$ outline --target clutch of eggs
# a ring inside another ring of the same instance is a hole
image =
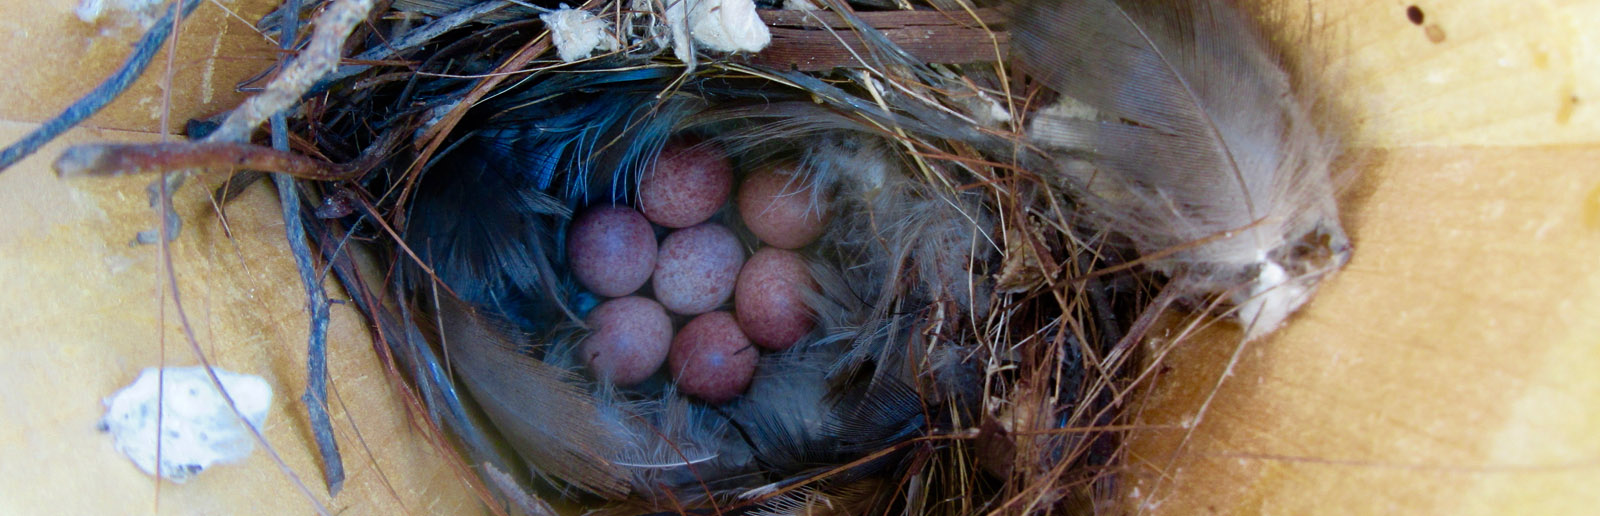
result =
[[[803,299],[806,292],[817,288],[804,257],[804,248],[823,233],[830,214],[792,163],[779,162],[746,173],[735,192],[735,169],[727,156],[716,144],[675,141],[666,146],[652,167],[645,171],[638,188],[637,207],[607,204],[592,206],[577,214],[568,233],[568,263],[577,282],[592,293],[608,298],[589,313],[585,322],[591,332],[580,345],[582,359],[595,377],[625,388],[645,381],[664,365],[679,391],[713,405],[737,398],[751,382],[761,352],[779,352],[794,345],[814,328],[814,315]],[[759,242],[743,242],[731,229],[711,219],[729,204],[731,196],[739,220]],[[667,233],[658,243],[655,225]],[[681,321],[675,330],[672,314]]]

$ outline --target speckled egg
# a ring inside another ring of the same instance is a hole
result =
[[[704,222],[717,212],[727,201],[733,187],[733,176],[730,162],[719,146],[707,143],[694,144],[680,141],[667,144],[652,167],[643,174],[639,189],[640,209],[651,222],[670,228],[684,228]]]
[[[748,175],[740,186],[737,201],[739,212],[746,226],[762,241],[771,246],[787,249],[796,249],[814,241],[823,233],[829,216],[825,202],[821,201],[811,185],[799,176],[793,174],[794,163],[784,162],[764,168]]]
[[[727,301],[732,294],[737,276],[743,261],[743,248],[735,235],[725,227],[715,224],[702,224],[674,232],[665,238],[657,255],[653,281],[656,298],[669,310],[675,313],[687,315],[701,314],[715,309]]]
[[[731,314],[719,311],[700,315],[685,325],[673,340],[668,360],[670,372],[680,391],[713,404],[724,403],[742,394],[751,382],[759,357],[759,350],[750,343]]]
[[[597,294],[608,297],[619,297],[635,292],[649,280],[654,269],[657,251],[654,233],[648,221],[636,211],[626,207],[601,206],[587,210],[574,220],[569,231],[568,250],[570,269],[580,284]]]
[[[817,289],[803,258],[797,252],[771,247],[764,247],[756,252],[743,266],[736,283],[735,298],[736,316],[744,333],[755,343],[770,350],[783,350],[793,345],[813,328],[814,313],[805,303],[805,291]]]
[[[582,358],[596,377],[608,380],[619,386],[630,386],[645,380],[659,368],[667,357],[673,337],[672,322],[663,307],[655,301],[644,297],[630,296],[605,301],[590,312],[586,322],[592,332],[581,344]]]

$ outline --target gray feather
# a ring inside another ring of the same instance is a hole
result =
[[[749,451],[742,446],[727,446],[730,440],[724,420],[668,387],[656,396],[629,396],[604,383],[589,383],[571,369],[535,359],[519,351],[504,324],[455,300],[443,301],[439,314],[443,337],[458,375],[500,432],[537,475],[565,482],[582,490],[611,499],[638,497],[650,501],[697,502],[710,495],[702,487],[719,485],[717,480],[750,467]]]
[[[1059,93],[1088,105],[1097,115],[1040,112],[1034,119],[1028,135],[1038,146],[1088,162],[1088,167],[1064,159],[1060,177],[1085,198],[1097,221],[1133,240],[1155,269],[1168,274],[1184,295],[1228,295],[1252,338],[1271,331],[1306,299],[1318,279],[1344,263],[1349,245],[1340,226],[1329,169],[1335,149],[1318,131],[1279,63],[1247,18],[1225,2],[1194,0],[1037,0],[1026,3],[1016,19],[1014,45],[1032,75]]]
[[[575,373],[540,362],[520,353],[493,320],[454,300],[443,300],[439,315],[440,333],[459,377],[503,435],[537,474],[559,478],[587,491],[605,496],[620,497],[627,495],[628,487],[623,470],[610,461],[617,432],[603,424],[595,399],[583,390]]]

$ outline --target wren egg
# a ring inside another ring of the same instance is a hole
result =
[[[738,210],[746,226],[762,241],[772,246],[787,249],[797,249],[819,238],[825,228],[828,214],[825,206],[813,202],[818,197],[812,185],[794,172],[795,167],[792,162],[784,162],[764,168],[748,175],[740,187],[737,198]]]
[[[592,332],[581,344],[582,359],[596,376],[619,386],[630,386],[645,380],[664,363],[671,346],[673,333],[671,320],[662,306],[655,301],[644,297],[631,296],[608,300],[591,310],[586,322]]]
[[[713,144],[694,144],[679,141],[667,144],[652,166],[644,173],[639,186],[639,199],[642,212],[652,222],[668,228],[683,228],[705,222],[725,204],[732,190],[733,180],[730,162],[721,149]]]
[[[636,211],[625,207],[602,206],[589,209],[575,219],[569,231],[568,250],[570,269],[580,284],[597,294],[608,297],[624,296],[638,290],[650,277],[655,266],[656,242],[653,230],[647,220]]]
[[[702,224],[671,233],[663,241],[656,259],[653,281],[656,298],[669,310],[675,313],[689,315],[705,313],[725,303],[732,294],[737,276],[743,261],[743,248],[735,235],[725,227],[715,224]]]
[[[755,343],[770,350],[783,350],[791,346],[812,329],[814,315],[803,299],[806,291],[815,289],[816,285],[803,258],[797,252],[765,246],[749,258],[741,270],[736,283],[735,298],[736,316],[744,333]]]
[[[673,339],[668,360],[670,372],[680,391],[713,404],[726,402],[742,394],[751,381],[759,358],[759,350],[752,346],[731,314],[719,311],[700,315],[685,325]]]

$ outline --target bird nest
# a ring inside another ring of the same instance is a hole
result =
[[[379,351],[394,362],[432,427],[454,438],[448,450],[494,512],[545,513],[574,504],[603,512],[956,514],[1114,511],[1138,390],[1149,382],[1165,348],[1139,345],[1162,316],[1172,311],[1237,320],[1251,339],[1281,323],[1349,253],[1332,204],[1329,146],[1268,47],[1233,8],[1205,2],[1034,1],[1012,6],[962,0],[752,3],[748,0],[591,2],[575,8],[473,0],[330,1],[288,4],[260,23],[294,50],[258,96],[222,118],[191,123],[192,143],[74,148],[57,163],[66,175],[208,167],[242,170],[217,195],[224,199],[265,172],[277,172],[290,226],[310,228],[301,268],[331,267],[377,331]],[[254,127],[274,115],[271,148],[248,143]],[[688,175],[686,190],[655,194],[652,186]],[[674,244],[694,257],[676,273],[669,265]],[[183,175],[169,173],[153,190],[163,199]],[[327,315],[312,273],[313,318]],[[317,17],[314,34],[299,29],[307,16]],[[148,239],[176,234],[175,220]]]

